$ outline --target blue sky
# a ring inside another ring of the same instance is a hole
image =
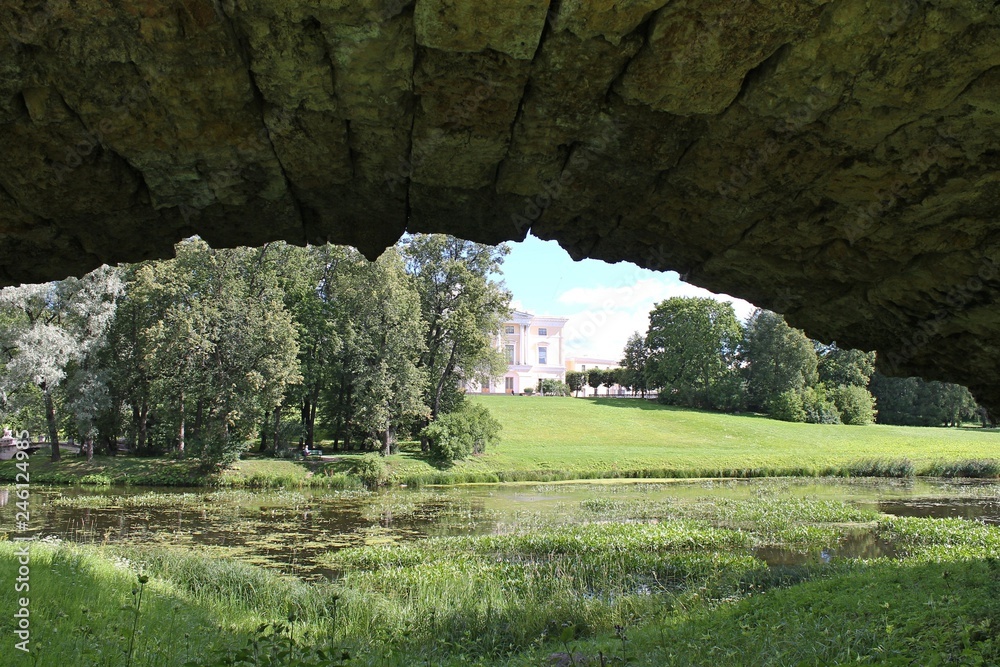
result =
[[[674,296],[708,296],[733,303],[738,317],[745,319],[755,307],[745,301],[722,295],[717,295],[695,286],[682,282],[676,272],[657,272],[643,269],[626,262],[611,264],[596,260],[573,261],[557,243],[545,241],[530,236],[523,243],[509,243],[511,251],[504,263],[502,279],[513,295],[514,307],[538,315],[550,315],[570,318],[563,333],[566,356],[588,356],[618,360],[629,334],[637,330],[644,334],[648,323],[648,313],[656,303]]]

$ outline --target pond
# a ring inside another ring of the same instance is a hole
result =
[[[95,544],[130,544],[183,546],[213,551],[312,579],[336,576],[317,562],[320,555],[344,547],[411,540],[433,536],[496,534],[521,529],[600,521],[655,521],[676,517],[698,517],[719,504],[739,505],[741,501],[772,499],[775,503],[808,500],[842,501],[887,514],[928,517],[955,517],[1000,524],[1000,484],[993,482],[929,480],[815,479],[784,478],[728,481],[711,480],[489,485],[410,490],[396,489],[377,493],[333,491],[231,491],[117,488],[31,487],[31,528],[34,535]],[[894,556],[893,548],[863,527],[846,530],[837,543],[808,554],[779,546],[761,547],[755,555],[775,566],[828,562],[837,558]],[[0,531],[14,525],[14,494],[11,487],[0,487]]]

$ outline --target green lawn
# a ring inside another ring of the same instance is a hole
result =
[[[538,472],[566,473],[570,476],[697,476],[783,474],[840,474],[853,463],[865,459],[911,459],[918,475],[931,473],[936,462],[1000,457],[1000,434],[996,430],[871,426],[820,425],[789,423],[751,415],[729,415],[664,406],[643,400],[502,396],[476,396],[471,399],[486,405],[503,424],[502,443],[481,456],[457,464],[447,472],[452,476],[513,472],[501,478],[516,479],[519,473]],[[431,474],[435,469],[415,453],[405,451],[389,461],[401,476]]]
[[[983,476],[996,477],[1000,468],[1000,432],[975,428],[937,428],[823,425],[788,423],[752,415],[729,415],[663,406],[643,400],[504,396],[476,396],[470,399],[484,404],[504,424],[500,444],[481,455],[444,469],[420,453],[417,442],[402,443],[401,451],[385,461],[400,481],[411,485],[473,482],[528,481],[636,477],[736,477],[806,475],[869,475],[897,476],[897,469],[864,473],[857,463],[874,460],[908,460],[909,474],[945,475],[945,465],[976,459],[991,461]],[[248,458],[216,478],[199,473],[196,462],[126,457],[96,458],[90,464],[74,456],[54,465],[41,456],[31,459],[31,478],[33,482],[156,485],[211,485],[253,487],[288,487],[311,486],[343,488],[359,484],[350,474],[359,453],[351,452],[323,462]],[[14,481],[17,471],[13,461],[0,462],[0,481]],[[329,443],[321,443],[328,455],[332,453]]]

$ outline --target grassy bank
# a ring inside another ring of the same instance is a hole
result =
[[[875,425],[862,427],[789,423],[751,415],[730,415],[664,406],[642,400],[503,396],[476,397],[503,423],[502,443],[483,455],[441,471],[412,452],[405,452],[391,460],[397,475],[410,484],[614,478],[739,477],[786,476],[854,476],[971,475],[995,478],[1000,471],[1000,433],[978,429],[917,428]]]
[[[997,664],[1000,658],[996,621],[1000,611],[1000,529],[962,520],[892,518],[840,502],[766,497],[739,503],[648,506],[617,503],[613,497],[594,499],[595,522],[480,537],[436,538],[408,544],[350,549],[328,555],[327,564],[345,573],[335,584],[308,585],[250,565],[179,550],[35,544],[31,551],[32,656],[9,664],[125,666],[128,644],[135,643],[132,666],[179,666],[193,658],[199,665],[333,665],[378,665],[592,665],[629,663],[634,665],[947,664]],[[761,549],[780,548],[805,553],[841,544],[860,532],[893,548],[897,557],[767,566]],[[16,570],[13,544],[0,542],[0,578],[12,581]],[[7,630],[15,611],[13,596],[0,596],[0,622]],[[139,614],[134,593],[140,573],[149,577]]]
[[[503,424],[502,443],[486,453],[444,469],[423,455],[412,442],[386,461],[397,482],[413,485],[616,478],[665,478],[807,476],[959,476],[992,478],[1000,475],[1000,432],[975,428],[961,429],[902,427],[877,425],[861,427],[788,423],[750,415],[729,415],[663,406],[640,400],[502,396],[472,397],[487,406]],[[192,462],[124,457],[86,462],[73,458],[54,465],[40,458],[32,459],[31,474],[34,482],[157,485],[207,485],[243,488],[314,487],[349,488],[360,483],[350,475],[356,454],[346,454],[331,462],[248,459],[219,476],[204,476]],[[12,461],[0,462],[0,481],[13,481],[16,471]]]

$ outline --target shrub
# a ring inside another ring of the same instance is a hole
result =
[[[834,402],[839,413],[842,423],[853,425],[867,425],[874,422],[876,413],[874,397],[865,387],[853,385],[841,385],[830,392],[831,397]]]
[[[353,470],[353,474],[360,479],[365,486],[370,489],[377,488],[386,484],[390,481],[391,477],[388,467],[380,454],[374,453],[370,453],[362,456],[356,462]]]
[[[827,394],[825,387],[822,383],[814,387],[806,387],[802,393],[802,403],[806,416],[805,421],[810,423],[829,424],[841,424],[840,414],[836,405]]]
[[[802,397],[798,391],[792,390],[788,390],[783,392],[769,402],[768,407],[768,412],[772,418],[792,422],[802,422],[806,421],[806,413],[803,407]]]
[[[534,390],[532,387],[526,387],[524,390],[524,394],[529,396],[534,394]]]
[[[570,391],[568,385],[556,379],[543,379],[540,384],[540,390],[543,395],[566,396],[570,394]]]
[[[217,421],[211,421],[203,427],[203,434],[199,437],[189,438],[187,444],[188,450],[200,459],[202,469],[206,471],[218,471],[231,467],[247,449],[247,443],[233,436],[223,424]]]
[[[421,435],[427,438],[432,456],[445,463],[450,463],[485,451],[486,447],[497,443],[502,426],[490,413],[486,406],[466,402],[458,411],[438,416],[434,421],[422,430]]]

